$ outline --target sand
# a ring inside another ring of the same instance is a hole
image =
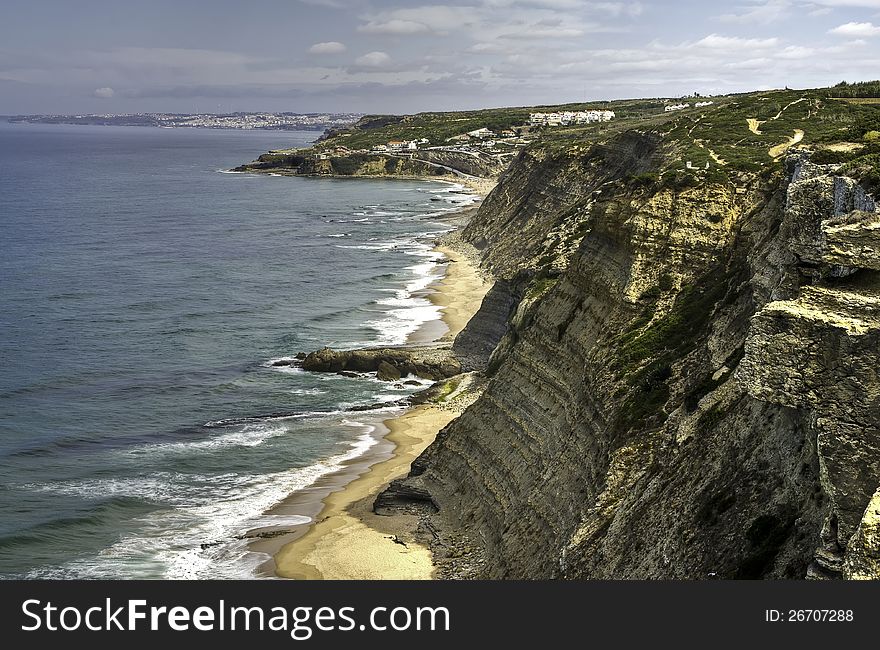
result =
[[[313,516],[315,522],[297,533],[279,549],[265,546],[266,552],[275,552],[273,570],[280,577],[300,579],[431,579],[434,569],[430,550],[415,541],[413,533],[419,521],[412,515],[379,516],[372,512],[373,499],[394,479],[406,475],[412,462],[433,440],[438,432],[457,415],[456,409],[422,405],[410,409],[401,416],[383,421],[388,432],[379,448],[353,462],[339,473],[324,480],[315,489],[331,489],[320,501],[320,511]],[[437,247],[449,259],[445,275],[432,289],[429,299],[443,308],[442,320],[445,331],[430,330],[430,337],[451,340],[467,323],[477,310],[490,286],[483,278],[468,256],[449,247]],[[412,337],[415,344],[425,339],[424,335]]]

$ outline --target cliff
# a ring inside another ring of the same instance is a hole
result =
[[[289,153],[269,153],[259,156],[256,161],[237,167],[232,171],[247,172],[268,172],[297,175],[377,176],[438,176],[447,174],[448,170],[436,165],[414,160],[384,155],[362,154],[327,157],[321,157],[306,150]]]
[[[751,161],[682,177],[680,124],[659,127],[623,129],[603,139],[529,148],[519,155],[462,235],[483,252],[484,264],[500,281],[457,344],[491,376],[485,392],[414,462],[410,476],[390,488],[396,495],[415,494],[438,511],[426,517],[442,575],[499,578],[879,578],[878,491],[880,484],[880,345],[879,215],[872,197],[836,164],[811,164],[811,151],[797,151],[775,161],[765,145]]]
[[[267,172],[284,174],[317,176],[322,175],[348,176],[431,177],[450,175],[463,175],[489,178],[497,176],[506,166],[489,156],[466,152],[424,150],[408,154],[351,153],[332,154],[306,149],[283,153],[271,152],[260,156],[255,161],[237,167],[232,171],[247,172]]]

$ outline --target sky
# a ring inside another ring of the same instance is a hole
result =
[[[717,1],[448,0],[440,4],[391,0],[0,0],[0,114],[259,111],[404,113],[641,97],[672,97],[697,92],[706,95],[759,89],[815,87],[880,77],[880,0],[739,0]]]

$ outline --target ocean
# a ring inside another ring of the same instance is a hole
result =
[[[251,551],[243,535],[256,527],[305,524],[307,517],[270,514],[269,508],[377,444],[376,421],[402,409],[393,403],[415,390],[415,386],[308,372],[272,362],[327,345],[340,348],[401,343],[424,323],[440,316],[423,291],[443,273],[442,258],[432,250],[431,241],[450,227],[439,218],[475,200],[460,185],[386,179],[311,179],[223,172],[270,149],[305,145],[317,133],[0,124],[0,576],[8,578],[249,578],[265,557]],[[370,404],[389,404],[365,413],[348,409]]]

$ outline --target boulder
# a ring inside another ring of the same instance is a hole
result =
[[[401,377],[401,373],[399,369],[386,361],[381,361],[377,369],[377,379],[390,382],[399,380]]]

